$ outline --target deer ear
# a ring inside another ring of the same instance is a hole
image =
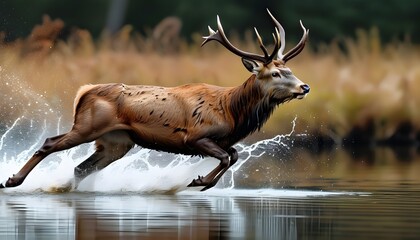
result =
[[[257,61],[256,63],[256,61],[244,58],[241,58],[242,62],[244,65],[248,70],[249,71],[253,73],[255,73],[259,72],[261,68],[260,65]]]

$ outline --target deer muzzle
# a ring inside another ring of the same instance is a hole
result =
[[[297,93],[294,93],[295,97],[295,98],[299,99],[303,99],[306,95],[308,92],[309,94],[310,89],[309,85],[305,84],[302,84],[301,86],[300,84],[301,92]]]

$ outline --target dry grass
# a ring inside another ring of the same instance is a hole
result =
[[[33,37],[11,43],[0,45],[0,74],[2,101],[1,105],[3,122],[8,121],[25,112],[24,107],[30,105],[36,109],[34,97],[23,96],[26,92],[37,93],[36,98],[44,98],[46,102],[55,108],[59,108],[63,118],[70,122],[73,98],[79,86],[89,83],[123,82],[129,84],[146,84],[170,86],[194,82],[203,82],[226,86],[239,85],[249,76],[240,59],[216,44],[210,44],[203,48],[199,48],[199,35],[196,42],[192,44],[181,43],[178,53],[165,55],[154,51],[149,39],[132,32],[130,28],[126,26],[116,38],[103,37],[95,42],[87,31],[77,30],[65,41],[58,40],[50,33],[39,40],[43,44],[34,43]],[[303,132],[316,130],[333,135],[344,135],[354,126],[361,125],[373,118],[379,137],[390,135],[401,121],[410,121],[418,126],[420,119],[418,108],[420,99],[420,67],[420,47],[408,43],[398,43],[381,46],[376,29],[369,32],[360,31],[357,40],[344,40],[346,55],[335,44],[319,47],[320,51],[315,52],[308,49],[287,64],[296,75],[311,86],[311,93],[302,101],[293,101],[280,107],[264,129],[268,133],[284,133],[290,131],[290,122],[296,115],[298,119],[298,132]],[[257,51],[257,45],[252,41],[235,43],[250,51]],[[18,108],[10,109],[20,101]],[[30,48],[37,45],[37,49]]]

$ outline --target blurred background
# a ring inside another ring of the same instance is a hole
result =
[[[420,114],[419,110],[420,93],[420,30],[419,19],[420,1],[378,0],[329,1],[325,0],[277,1],[221,1],[158,0],[154,1],[107,0],[44,0],[40,1],[0,0],[0,76],[1,82],[0,127],[4,132],[17,118],[30,115],[61,119],[68,130],[72,120],[72,104],[75,93],[81,85],[91,83],[123,82],[129,84],[147,84],[172,86],[194,82],[203,82],[225,86],[239,85],[250,76],[238,58],[214,42],[200,48],[202,37],[208,34],[207,24],[216,29],[216,15],[220,16],[226,32],[234,44],[247,51],[260,52],[252,27],[257,27],[268,46],[271,42],[273,27],[266,12],[267,7],[283,25],[286,31],[286,50],[293,47],[301,37],[300,19],[310,31],[309,44],[301,54],[287,63],[295,75],[311,86],[311,92],[305,100],[291,102],[281,106],[260,133],[253,138],[269,137],[290,132],[292,120],[296,117],[294,145],[312,149],[339,146],[405,146],[418,156],[420,136]]]
[[[356,37],[358,28],[368,30],[375,28],[380,29],[380,37],[382,42],[402,41],[408,38],[417,43],[420,41],[420,33],[418,29],[420,1],[407,1],[389,0],[385,5],[381,0],[365,1],[361,0],[345,1],[341,0],[332,2],[325,0],[314,1],[308,0],[295,1],[287,0],[274,1],[270,0],[257,1],[247,0],[237,1],[233,0],[229,1],[216,0],[211,2],[201,0],[192,2],[187,0],[172,1],[166,0],[151,1],[115,0],[64,0],[60,1],[46,0],[31,2],[20,0],[0,0],[1,28],[6,34],[6,40],[13,40],[20,37],[28,36],[35,24],[39,24],[43,15],[48,14],[52,19],[60,18],[66,25],[64,31],[60,33],[65,38],[69,30],[75,27],[87,30],[96,38],[102,34],[105,28],[114,32],[124,25],[131,25],[134,31],[142,34],[146,34],[153,30],[165,17],[172,16],[177,17],[182,24],[179,35],[184,39],[191,40],[194,33],[204,34],[207,30],[207,25],[214,25],[216,14],[220,15],[225,25],[232,31],[242,34],[254,26],[269,33],[273,30],[267,19],[266,8],[270,8],[288,31],[288,37],[289,41],[297,40],[300,36],[298,21],[301,19],[311,30],[311,43],[315,46],[321,43],[329,43],[335,39],[346,37]]]

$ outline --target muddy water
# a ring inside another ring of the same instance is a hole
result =
[[[216,188],[206,192],[190,191],[182,191],[174,195],[150,194],[129,191],[48,193],[40,190],[9,192],[0,193],[0,239],[420,239],[420,159],[415,154],[413,158],[403,160],[388,150],[380,149],[370,159],[365,157],[355,159],[347,152],[336,151],[314,155],[299,151],[295,153],[291,152],[280,159],[278,155],[268,153],[259,157],[258,161],[251,161],[242,167],[241,171],[235,173],[236,187],[223,187],[223,182]],[[223,181],[227,181],[231,178],[227,176]]]

